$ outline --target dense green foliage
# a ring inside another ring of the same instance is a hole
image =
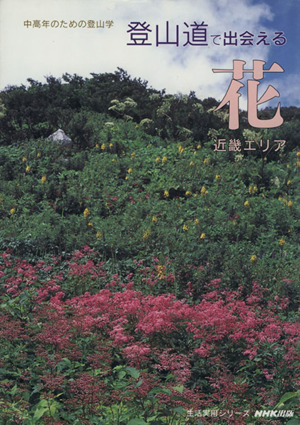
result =
[[[115,73],[95,74],[89,79],[84,79],[77,75],[64,74],[60,80],[51,76],[46,78],[45,84],[28,78],[29,86],[9,86],[1,93],[0,97],[5,109],[5,119],[0,121],[0,139],[2,144],[10,144],[17,141],[48,136],[59,127],[64,129],[78,146],[82,148],[93,145],[93,136],[97,126],[95,122],[97,115],[92,115],[88,112],[109,113],[113,116],[143,124],[148,133],[174,140],[184,140],[189,136],[196,140],[207,140],[208,132],[213,130],[224,138],[228,137],[242,139],[242,131],[248,127],[245,111],[241,113],[240,129],[234,132],[226,130],[223,113],[213,114],[211,109],[218,105],[217,101],[212,98],[199,100],[192,91],[189,95],[169,95],[162,91],[158,91],[149,87],[147,82],[137,78],[132,79],[124,70],[119,68]],[[285,122],[278,130],[265,132],[265,138],[271,138],[274,133],[276,139],[288,139],[287,149],[291,150],[297,146],[298,136],[300,128],[300,113],[299,108],[289,107],[280,109]],[[266,109],[260,112],[260,118],[266,119],[274,114],[273,109]],[[132,101],[126,103],[128,96]]]
[[[212,310],[224,302],[231,314],[231,296],[245,303],[259,324],[269,307],[275,319],[291,330],[285,323],[295,321],[299,280],[299,230],[300,225],[299,188],[300,153],[299,148],[300,110],[293,107],[281,109],[285,123],[279,129],[258,131],[249,128],[241,112],[241,128],[233,133],[228,130],[226,110],[214,114],[212,108],[218,104],[214,99],[198,100],[194,94],[173,96],[147,87],[147,82],[132,78],[122,69],[112,74],[92,74],[91,80],[65,74],[60,81],[49,76],[46,85],[29,79],[29,87],[9,87],[0,93],[1,106],[0,125],[0,249],[4,259],[0,266],[3,319],[24,336],[24,344],[9,338],[2,349],[9,352],[2,391],[13,375],[19,382],[18,387],[11,387],[4,404],[7,412],[21,414],[20,399],[24,382],[20,370],[29,367],[39,350],[39,332],[51,317],[51,296],[57,296],[58,289],[49,291],[44,299],[40,292],[45,284],[56,279],[66,303],[88,293],[95,296],[106,288],[124,294],[131,279],[137,295],[158,297],[169,293],[186,306],[198,306],[213,291],[212,282],[218,281],[217,294],[212,296]],[[52,370],[39,358],[26,391],[26,416],[23,410],[25,424],[70,423],[85,419],[87,424],[124,424],[141,414],[146,422],[136,420],[133,424],[181,423],[183,411],[175,402],[170,411],[167,402],[159,404],[150,389],[144,401],[137,399],[132,412],[128,406],[133,402],[125,390],[130,385],[138,389],[140,374],[153,374],[153,364],[141,371],[126,360],[108,330],[100,337],[84,334],[74,328],[74,344],[83,354],[81,359],[68,359],[69,348],[63,349]],[[93,408],[74,417],[69,411],[58,417],[63,401],[69,399],[68,390],[50,390],[51,398],[47,399],[39,384],[49,372],[74,380],[91,375],[96,382],[102,368],[93,368],[87,358],[102,344],[106,344],[103,349],[113,359],[105,376],[105,391],[116,391],[120,400],[124,389],[124,418],[119,420],[117,403],[110,406],[101,398],[101,420],[97,421]],[[233,346],[226,334],[210,354],[216,363],[219,359],[242,386],[248,384],[252,399],[262,403],[261,388],[277,403],[286,391],[295,391],[293,385],[282,384],[290,372],[288,368],[283,371],[284,343],[277,338],[278,352],[274,358],[277,373],[282,367],[282,376],[265,386],[263,374],[270,366],[266,359],[276,349],[266,343],[257,359],[243,359],[245,345]],[[164,385],[164,372],[157,379],[155,390],[176,398],[174,392],[194,391],[195,387],[210,396],[209,380],[218,373],[214,366],[192,357],[190,378],[184,391],[178,379]],[[180,328],[172,335],[139,336],[138,344],[148,344],[155,355],[172,343],[172,355],[185,355],[196,348],[189,326]],[[101,278],[94,280],[94,271],[71,273],[68,268],[74,252],[84,246],[92,248],[94,264],[101,264]],[[214,152],[214,143],[219,139],[241,139],[241,151]],[[46,138],[61,127],[72,140],[71,146],[63,146]],[[38,266],[42,260],[50,264],[52,255],[59,256],[59,262],[51,277]],[[58,315],[66,327],[75,325],[68,321],[74,312],[59,303]],[[265,151],[259,142],[287,140],[283,148]],[[254,287],[259,281],[262,303],[253,306]],[[31,266],[33,286],[28,289],[24,270]],[[40,422],[39,412],[52,412],[52,420]],[[246,151],[245,139],[255,141],[256,151]],[[60,347],[54,344],[47,355],[56,356]],[[270,109],[259,112],[263,119],[273,115]],[[36,301],[44,303],[41,311],[33,309]],[[15,278],[18,282],[12,291],[6,290]],[[28,354],[24,362],[17,354],[23,350]],[[203,368],[212,375],[208,378],[201,375]],[[26,259],[26,266],[20,264],[16,258]],[[226,397],[222,395],[220,405],[226,406]],[[244,404],[236,395],[236,406]],[[35,343],[25,342],[27,334]],[[6,254],[15,262],[6,263]],[[135,332],[128,324],[128,332]],[[0,337],[7,334],[0,329]]]

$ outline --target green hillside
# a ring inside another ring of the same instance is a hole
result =
[[[299,281],[300,111],[297,107],[282,108],[284,124],[276,129],[255,130],[247,125],[246,112],[240,112],[240,130],[228,131],[228,110],[213,112],[218,103],[214,98],[200,100],[194,95],[171,95],[148,87],[147,82],[132,78],[123,69],[111,74],[93,74],[89,80],[66,74],[59,80],[49,76],[45,84],[28,79],[29,86],[8,87],[0,93],[0,251],[0,289],[2,314],[0,360],[0,424],[138,424],[228,423],[228,419],[187,416],[189,410],[272,409],[286,393],[296,394],[296,379],[290,379],[296,372],[296,318]],[[47,138],[59,128],[73,141],[61,144]],[[250,416],[235,424],[265,423]],[[225,140],[228,147],[224,152],[214,149],[219,140]],[[273,109],[260,111],[262,120],[272,116]],[[286,404],[292,410],[295,397]],[[78,389],[85,388],[86,398]]]

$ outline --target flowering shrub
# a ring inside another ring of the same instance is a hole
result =
[[[299,215],[297,186],[299,182],[297,151],[285,152],[277,151],[275,160],[264,162],[263,175],[258,159],[240,152],[240,161],[234,161],[235,156],[212,151],[213,141],[208,141],[201,145],[196,141],[168,141],[146,134],[133,123],[114,120],[107,127],[103,116],[92,116],[97,124],[97,132],[93,133],[95,144],[84,150],[64,150],[58,146],[50,146],[41,138],[19,146],[0,147],[2,160],[0,164],[2,179],[0,198],[0,249],[9,248],[22,257],[40,258],[53,253],[60,255],[87,245],[98,250],[103,260],[116,270],[127,270],[131,260],[168,257],[173,260],[173,271],[182,272],[191,264],[197,266],[209,264],[205,272],[205,280],[210,280],[222,274],[222,281],[232,288],[257,280],[271,287],[284,277],[293,278],[297,276],[299,245],[297,239]],[[185,282],[180,282],[174,294],[181,295],[185,289]]]
[[[29,88],[12,87],[1,94],[6,116],[1,121],[0,170],[1,174],[0,215],[0,424],[48,425],[75,424],[141,425],[226,424],[241,425],[270,423],[270,419],[220,414],[226,412],[292,406],[296,399],[299,326],[296,321],[299,268],[299,152],[297,148],[299,119],[297,108],[281,108],[285,123],[275,130],[250,131],[241,119],[241,129],[233,137],[224,127],[223,116],[212,113],[215,99],[198,100],[195,96],[172,96],[147,88],[144,82],[131,79],[124,70],[114,74],[94,75],[90,81],[64,74],[65,85],[49,76],[46,86],[29,80]],[[258,149],[250,152],[243,140],[238,151],[215,152],[216,139],[229,139],[242,136]],[[63,127],[73,140],[70,147],[50,143],[44,139],[58,126]],[[187,414],[191,410],[213,409],[218,414],[208,417]],[[264,151],[263,142],[286,140],[285,146]],[[52,93],[49,107],[46,94]]]
[[[2,253],[1,276],[1,299],[2,305],[0,325],[1,355],[0,365],[3,377],[1,385],[2,401],[1,417],[4,422],[13,417],[16,423],[34,423],[45,424],[68,423],[72,420],[82,423],[128,423],[131,419],[156,417],[157,423],[185,423],[185,412],[192,406],[194,410],[206,406],[214,406],[219,409],[261,406],[273,406],[285,392],[293,391],[297,383],[296,364],[300,361],[295,348],[300,327],[289,314],[289,297],[272,296],[271,291],[254,282],[250,291],[241,286],[235,291],[223,288],[221,279],[215,279],[206,284],[201,299],[194,303],[188,294],[193,292],[191,284],[187,284],[187,298],[180,300],[167,290],[167,284],[174,285],[176,278],[170,270],[172,263],[167,260],[164,266],[155,258],[151,267],[145,267],[140,260],[135,271],[123,279],[117,274],[109,275],[102,262],[96,262],[96,252],[86,246],[80,251],[75,251],[69,261],[52,257],[50,266],[44,260],[31,264],[13,257],[10,253]],[[166,293],[147,294],[137,289],[142,282],[149,288],[155,288],[163,279],[166,285]],[[179,422],[169,422],[172,417]],[[84,294],[78,288],[86,288]],[[232,419],[228,423],[239,424]]]

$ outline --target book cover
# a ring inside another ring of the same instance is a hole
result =
[[[0,423],[33,425],[88,424],[134,425],[187,424],[299,424],[299,380],[299,326],[297,319],[299,276],[299,143],[300,117],[299,30],[300,6],[297,0],[243,0],[239,1],[203,0],[86,0],[0,0],[0,317]]]

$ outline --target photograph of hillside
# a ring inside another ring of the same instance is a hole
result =
[[[299,6],[292,0],[279,10],[279,1],[241,0],[232,8],[229,1],[185,0],[113,2],[69,0],[73,4],[50,0],[44,9],[34,0],[0,0],[0,414],[0,425],[229,425],[299,425],[299,401],[300,151],[299,36],[294,25],[299,17]],[[250,84],[259,86],[258,100],[254,100]],[[233,69],[243,62],[239,76]],[[242,89],[232,95],[234,83]],[[271,90],[275,99],[265,103]],[[231,127],[234,113],[237,126]]]
[[[120,68],[115,73],[99,74],[90,79],[65,74],[62,79],[48,78],[45,84],[30,80],[30,88],[12,87],[1,92],[1,287],[1,423],[49,424],[74,423],[103,424],[186,423],[187,412],[252,410],[258,406],[274,407],[286,393],[288,406],[295,398],[296,336],[297,287],[299,283],[299,178],[300,152],[297,146],[300,123],[298,107],[282,108],[285,124],[279,129],[256,132],[245,127],[236,132],[236,140],[252,139],[258,150],[249,152],[242,146],[235,151],[216,152],[213,137],[226,136],[224,128],[227,113],[211,111],[218,103],[212,98],[201,101],[194,95],[168,95],[148,87],[146,82],[131,77]],[[279,135],[289,141],[282,149],[278,143],[265,152],[260,140],[273,142]],[[203,419],[202,423],[228,423],[228,417]],[[265,423],[261,418],[256,422],[234,417],[229,423]],[[275,112],[267,109],[261,113],[267,116]],[[199,423],[191,417],[189,423]]]

